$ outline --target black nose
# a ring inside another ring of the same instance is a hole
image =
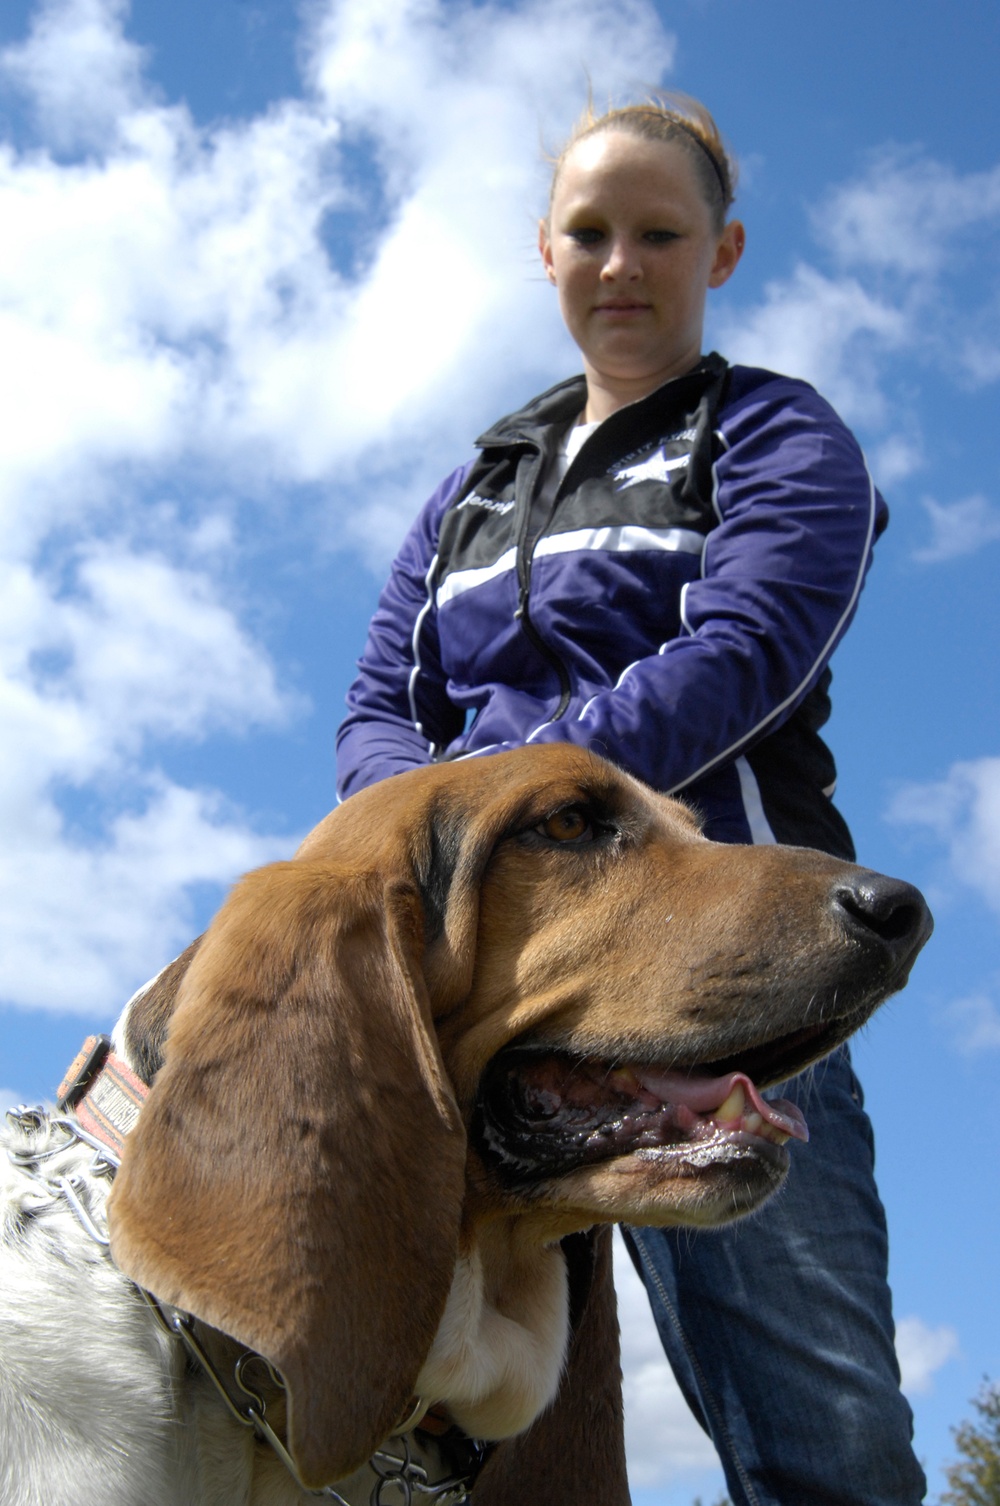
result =
[[[862,869],[854,880],[836,885],[833,900],[845,928],[859,941],[867,944],[878,943],[893,965],[902,966],[911,963],[933,931],[933,918],[921,893],[913,885]]]

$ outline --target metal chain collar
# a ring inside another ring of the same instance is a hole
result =
[[[253,1350],[244,1350],[233,1363],[231,1375],[233,1387],[210,1356],[198,1333],[198,1323],[190,1314],[159,1301],[143,1289],[139,1289],[164,1331],[180,1339],[189,1355],[213,1383],[232,1418],[242,1426],[251,1428],[257,1437],[267,1442],[300,1487],[312,1496],[344,1506],[362,1506],[358,1499],[349,1500],[332,1485],[312,1491],[302,1484],[292,1458],[283,1441],[268,1422],[266,1404],[260,1384],[254,1384],[251,1373],[257,1366],[274,1386],[284,1392],[283,1379],[270,1362]],[[455,1475],[431,1482],[426,1466],[416,1457],[407,1431],[413,1414],[367,1463],[374,1479],[367,1506],[411,1506],[415,1496],[435,1506],[464,1506],[468,1499],[467,1477]],[[397,1446],[402,1452],[394,1454],[389,1445]],[[425,1409],[421,1403],[416,1413],[421,1416]]]
[[[469,1479],[476,1472],[483,1450],[471,1441],[469,1472],[432,1481],[408,1430],[425,1409],[422,1403],[366,1464],[372,1481],[367,1501],[348,1499],[332,1485],[313,1491],[303,1485],[286,1446],[266,1417],[266,1402],[249,1374],[254,1367],[262,1367],[267,1379],[283,1392],[284,1381],[267,1359],[251,1350],[244,1350],[233,1363],[231,1380],[221,1373],[199,1337],[197,1321],[191,1314],[160,1302],[142,1287],[136,1287],[164,1332],[182,1343],[187,1354],[211,1381],[233,1419],[271,1447],[300,1488],[316,1498],[346,1506],[469,1506]],[[107,1251],[109,1244],[103,1198],[93,1198],[93,1177],[111,1182],[119,1164],[117,1157],[67,1115],[50,1115],[44,1108],[20,1106],[5,1115],[13,1127],[29,1138],[39,1135],[47,1125],[62,1134],[43,1149],[7,1146],[8,1159],[34,1186],[39,1197],[49,1203],[65,1202],[90,1238]],[[77,1140],[95,1151],[87,1166],[71,1175],[47,1174],[44,1164],[66,1153]]]

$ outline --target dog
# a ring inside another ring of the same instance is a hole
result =
[[[0,1258],[0,1496],[10,1506],[288,1506],[360,1475],[408,1413],[491,1445],[471,1492],[473,1506],[624,1506],[627,1500],[609,1238],[613,1223],[710,1226],[752,1211],[778,1187],[789,1164],[788,1140],[808,1137],[799,1112],[760,1094],[840,1045],[905,978],[932,925],[914,888],[803,848],[721,846],[704,839],[693,813],[584,751],[554,744],[413,770],[350,798],[307,837],[292,860],[253,872],[238,884],[202,938],[129,1003],[114,1033],[115,1058],[151,1089],[124,1146],[106,1209],[112,1261],[52,1185],[68,1183],[100,1232],[107,1183],[87,1174],[93,1152],[37,1113],[8,1136]],[[208,1374],[160,1321],[176,1310],[193,1315],[204,1338],[262,1355],[255,1394],[272,1394],[279,1455],[233,1418]]]

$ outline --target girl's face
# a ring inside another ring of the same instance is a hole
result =
[[[539,246],[548,277],[558,290],[563,320],[582,353],[588,384],[587,420],[601,418],[692,368],[700,358],[706,292],[728,280],[742,253],[745,231],[737,220],[717,231],[686,147],[652,140],[611,128],[579,142],[562,162],[548,221],[540,222]]]

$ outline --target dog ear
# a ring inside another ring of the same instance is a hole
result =
[[[455,1264],[464,1181],[465,1137],[437,1045],[420,964],[424,934],[423,906],[414,884],[401,874],[388,880],[315,855],[251,873],[236,889],[211,926],[180,988],[163,1066],[126,1148],[109,1206],[113,1258],[139,1284],[266,1356],[283,1374],[289,1397],[289,1447],[305,1483],[313,1488],[347,1476],[367,1458],[402,1416],[444,1310]]]

